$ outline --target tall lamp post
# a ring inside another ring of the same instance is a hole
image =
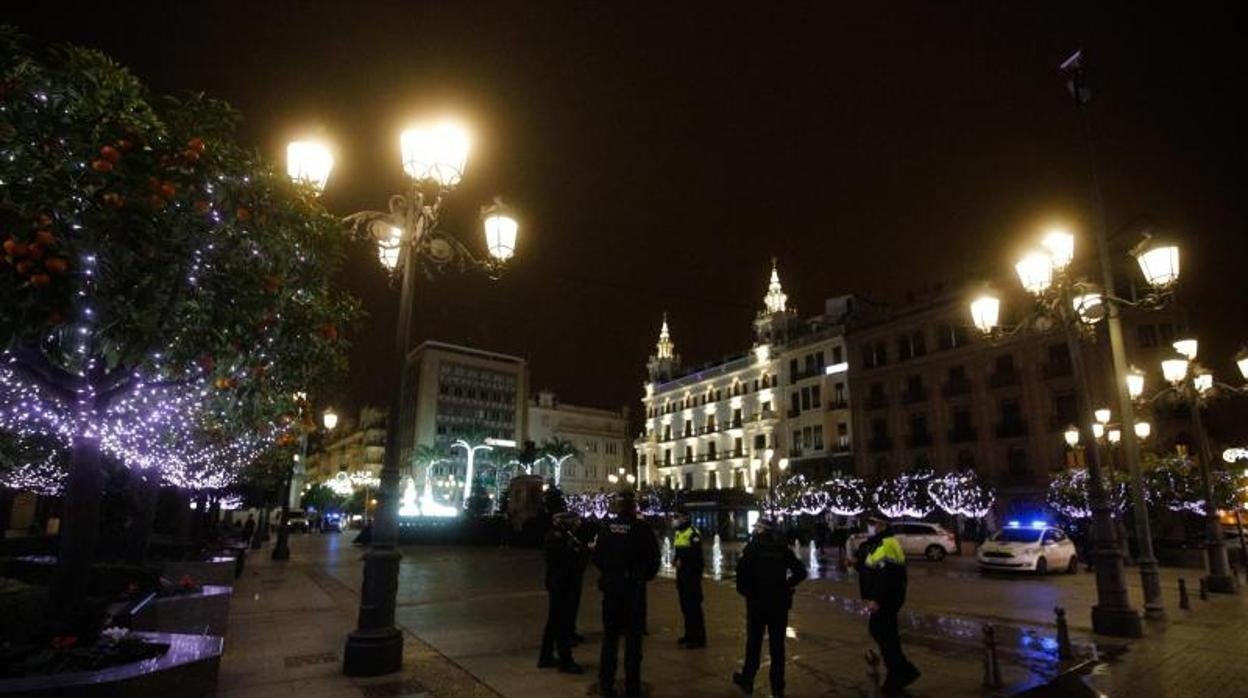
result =
[[[1171,385],[1148,399],[1154,402],[1164,397],[1175,397],[1189,409],[1197,451],[1202,492],[1205,503],[1206,545],[1208,564],[1207,588],[1212,592],[1225,593],[1237,593],[1236,580],[1230,573],[1229,562],[1215,501],[1214,484],[1211,469],[1214,456],[1205,426],[1202,413],[1216,388],[1237,393],[1243,389],[1215,383],[1212,373],[1197,365],[1198,341],[1190,338],[1173,342],[1176,354],[1161,362],[1162,376]],[[1136,373],[1129,390],[1134,398],[1140,398],[1144,391],[1143,375]]]
[[[397,511],[399,503],[399,433],[404,401],[405,365],[410,347],[410,327],[418,265],[427,271],[482,269],[495,278],[514,253],[519,226],[516,219],[498,199],[481,212],[488,257],[478,259],[455,237],[437,228],[443,201],[462,178],[469,150],[469,135],[464,129],[449,122],[403,131],[399,140],[402,165],[411,182],[404,192],[389,197],[388,211],[363,211],[344,218],[354,235],[375,239],[382,264],[396,272],[401,287],[394,360],[398,375],[389,409],[384,458],[370,550],[364,556],[364,572],[357,628],[348,635],[344,648],[343,673],[350,676],[376,676],[401,670],[403,637],[394,622],[400,557],[397,547]],[[326,185],[334,160],[327,146],[302,140],[288,146],[288,175],[319,190]]]
[[[284,488],[286,492],[279,519],[279,527],[276,541],[270,557],[275,561],[289,560],[290,554],[288,538],[289,534],[289,510],[298,503],[297,499],[302,493],[302,480],[306,475],[306,464],[308,453],[308,437],[310,432],[316,429],[307,422],[308,401],[306,392],[299,392],[293,396],[299,408],[298,422],[300,431],[300,453],[295,456],[292,465],[288,470]],[[332,409],[327,409],[323,415],[323,425],[327,432],[332,430],[337,424],[337,416]],[[296,481],[296,475],[301,476]]]
[[[1002,332],[1000,321],[1000,297],[987,291],[969,305],[973,323],[988,336],[1000,337],[1030,326],[1060,325],[1065,340],[1078,393],[1079,422],[1077,443],[1084,442],[1088,470],[1089,504],[1092,514],[1092,554],[1097,580],[1098,603],[1092,609],[1093,629],[1100,634],[1135,637],[1143,635],[1139,616],[1130,606],[1124,576],[1122,555],[1115,544],[1114,522],[1097,447],[1109,417],[1107,410],[1100,422],[1092,405],[1093,394],[1082,347],[1083,337],[1094,335],[1096,322],[1116,312],[1117,305],[1125,302],[1073,275],[1069,269],[1075,253],[1075,236],[1064,230],[1051,230],[1040,240],[1042,249],[1028,253],[1014,266],[1022,286],[1036,301],[1036,314],[1012,330]],[[1137,447],[1133,431],[1119,432],[1130,472],[1142,577],[1148,618],[1164,617],[1155,559],[1153,555]],[[1177,274],[1177,247],[1147,242],[1135,251],[1140,265],[1155,293],[1138,303],[1150,307],[1165,303]],[[1144,261],[1158,248],[1174,258],[1172,274],[1151,273]],[[1134,423],[1130,406],[1122,411],[1124,423]],[[1113,381],[1127,395],[1126,379]],[[1100,249],[1102,259],[1107,251]]]

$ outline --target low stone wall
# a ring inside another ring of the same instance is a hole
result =
[[[234,556],[216,556],[206,561],[171,561],[163,563],[162,576],[175,583],[184,576],[189,576],[202,585],[233,586],[236,572],[236,560]]]
[[[212,635],[225,638],[228,626],[229,606],[233,588],[228,586],[204,585],[200,593],[154,598],[151,602],[136,610],[132,620],[132,629],[137,630],[171,633],[182,633]]]
[[[160,696],[176,696],[180,698],[210,698],[215,695],[223,641],[222,637],[159,633],[135,633],[146,640],[169,645],[169,649],[163,656],[100,670],[0,680],[0,694],[10,698],[153,698]]]

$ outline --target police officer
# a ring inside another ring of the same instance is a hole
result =
[[[747,631],[745,658],[742,671],[733,674],[731,681],[747,694],[752,694],[755,677],[760,665],[762,638],[764,631],[768,634],[771,663],[769,676],[772,696],[783,696],[785,683],[785,635],[795,587],[807,577],[807,570],[788,545],[782,533],[774,529],[770,521],[761,519],[755,526],[753,537],[744,549],[737,565],[736,590],[746,599]]]
[[[597,534],[597,527],[590,518],[581,518],[574,530],[574,535],[581,545],[584,553],[578,558],[577,575],[573,589],[573,597],[571,613],[572,625],[572,645],[575,646],[585,641],[577,629],[577,623],[583,588],[584,575],[589,563],[589,554]]]
[[[577,516],[565,512],[554,515],[552,527],[545,540],[546,577],[545,584],[548,594],[548,615],[542,638],[537,668],[557,667],[561,673],[580,674],[584,671],[572,658],[571,644],[575,618],[575,587],[580,581],[579,569],[585,549],[574,534]],[[553,657],[556,650],[558,654],[558,661]]]
[[[700,532],[691,523],[689,514],[685,511],[678,511],[675,517],[676,523],[673,546],[674,550],[674,563],[676,570],[676,583],[681,611],[683,616],[685,633],[677,642],[687,649],[706,648],[706,634],[703,610],[702,580],[704,565]]]
[[[641,688],[642,634],[645,610],[643,604],[645,585],[656,576],[660,565],[660,550],[656,539],[648,525],[637,517],[637,504],[630,491],[621,495],[619,516],[601,525],[592,560],[601,572],[599,587],[603,594],[603,635],[599,679],[602,695],[606,698],[616,697],[615,682],[619,636],[625,634],[625,685],[628,698],[640,697]]]
[[[898,614],[905,600],[908,582],[904,552],[887,520],[874,516],[868,522],[869,538],[860,545],[856,555],[861,595],[870,611],[869,630],[878,645],[887,670],[887,677],[881,688],[885,695],[898,695],[920,676],[920,671],[904,656],[899,635]]]

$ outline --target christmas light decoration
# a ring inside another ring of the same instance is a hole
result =
[[[922,518],[928,515],[934,508],[927,486],[935,474],[929,469],[918,469],[882,481],[875,489],[872,499],[880,513],[889,518]]]
[[[1046,498],[1048,505],[1065,518],[1074,520],[1090,518],[1091,514],[1088,496],[1088,471],[1084,469],[1070,469],[1054,476],[1050,482]],[[1112,476],[1112,481],[1106,485],[1109,504],[1114,515],[1121,516],[1125,510],[1128,502],[1127,484],[1123,476],[1115,472]]]
[[[975,471],[969,469],[959,472],[949,473],[935,477],[927,484],[927,491],[935,505],[947,514],[977,519],[986,516],[995,502],[995,492],[985,484]]]

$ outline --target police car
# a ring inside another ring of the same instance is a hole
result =
[[[1010,521],[1006,527],[995,534],[979,548],[977,555],[978,566],[981,572],[1000,571],[1027,571],[1042,575],[1051,570],[1063,570],[1070,574],[1076,572],[1078,563],[1075,545],[1063,531],[1043,521],[1034,521],[1025,527],[1018,521]]]

